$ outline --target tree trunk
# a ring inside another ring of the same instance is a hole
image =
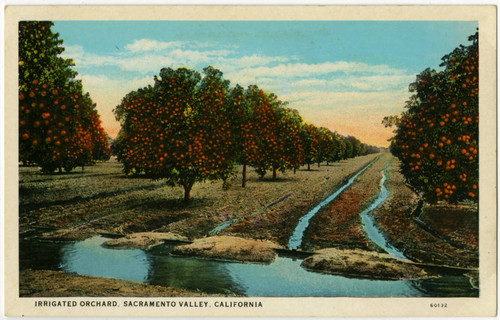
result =
[[[277,178],[277,169],[273,167],[273,178],[271,179],[276,180]]]
[[[296,174],[296,172],[297,168],[294,168],[293,171],[294,174]]]
[[[243,171],[242,176],[243,174],[242,181],[242,187],[244,188],[246,187],[247,173],[247,165],[245,164],[243,164]]]
[[[310,163],[307,163],[307,170],[310,171],[311,170],[310,167]]]
[[[62,171],[62,167],[59,167],[58,170],[58,171],[61,175]]]
[[[318,167],[320,167],[320,162],[317,163]]]
[[[193,185],[192,183],[188,183],[183,185],[185,193],[184,194],[184,202],[186,202],[186,203],[190,201],[190,193]]]
[[[327,161],[326,165],[329,166],[329,161]]]

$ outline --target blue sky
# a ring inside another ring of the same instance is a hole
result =
[[[466,44],[468,36],[475,32],[478,23],[471,21],[300,21],[56,21],[54,29],[64,41],[65,56],[74,59],[85,89],[97,104],[105,129],[114,137],[120,128],[111,111],[127,92],[153,83],[153,77],[163,67],[187,66],[200,71],[209,64],[219,68],[232,85],[239,84],[245,87],[254,84],[290,102],[290,107],[298,110],[306,121],[322,126],[346,135],[351,134],[370,144],[386,146],[392,131],[383,127],[380,122],[385,115],[400,113],[408,96],[408,84],[415,80],[415,75],[428,67],[439,68],[440,59],[460,44]]]

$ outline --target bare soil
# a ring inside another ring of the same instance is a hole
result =
[[[248,170],[247,188],[241,188],[241,175],[231,178],[232,188],[223,191],[222,182],[195,183],[191,194],[193,200],[187,204],[182,201],[184,190],[180,187],[167,187],[163,181],[153,181],[147,178],[126,176],[121,171],[121,165],[114,160],[89,167],[82,173],[43,175],[33,167],[20,167],[20,214],[19,225],[21,234],[37,233],[44,238],[64,240],[81,240],[102,232],[127,235],[124,239],[109,241],[108,246],[149,247],[167,239],[157,234],[166,233],[170,237],[195,240],[193,246],[179,246],[176,253],[223,259],[269,262],[275,259],[274,247],[286,246],[300,218],[344,183],[351,176],[379,156],[381,157],[335,200],[312,219],[303,243],[303,249],[318,250],[323,253],[309,258],[304,266],[321,272],[338,273],[386,279],[425,276],[418,267],[397,264],[379,255],[380,250],[366,237],[359,214],[371,203],[378,193],[382,169],[393,157],[387,153],[359,157],[320,167],[313,166],[309,172],[306,168],[293,172],[280,173],[276,182],[267,177],[261,180],[253,170]],[[419,201],[418,196],[406,185],[398,168],[399,162],[395,159],[389,168],[390,177],[386,183],[391,195],[387,201],[373,212],[381,229],[393,245],[403,251],[411,260],[422,263],[469,268],[478,267],[478,207],[464,204],[457,206],[443,205],[426,205],[420,218],[434,233],[426,231],[413,215]],[[25,296],[49,296],[136,295],[140,296],[161,295],[192,295],[186,291],[117,280],[69,275],[61,272],[28,270],[21,273],[21,290]],[[205,238],[216,226],[231,220],[236,222],[220,232],[218,237]],[[343,262],[339,265],[338,258],[352,256],[351,263]],[[477,277],[473,271],[471,277],[476,283]]]
[[[422,268],[412,264],[410,261],[405,261],[394,258],[387,254],[370,251],[356,249],[352,250],[344,250],[333,248],[329,248],[320,250],[314,255],[305,259],[301,265],[305,268],[320,272],[376,279],[394,280],[405,279],[416,279],[427,278],[431,276]]]
[[[391,195],[385,203],[373,212],[380,227],[392,244],[404,252],[406,256],[417,262],[420,262],[466,268],[477,268],[479,264],[478,240],[478,213],[477,208],[464,204],[453,206],[440,204],[425,206],[421,218],[428,223],[434,231],[434,234],[423,229],[416,219],[414,215],[419,199],[415,192],[404,183],[404,178],[399,171],[399,161],[394,161],[389,168],[390,178],[387,182]],[[461,245],[456,246],[456,242],[471,247],[465,250]],[[456,241],[446,241],[452,238]]]
[[[20,297],[99,297],[103,296],[116,297],[124,296],[131,297],[135,296],[139,297],[146,296],[150,297],[159,296],[206,296],[208,295],[195,291],[191,291],[170,287],[152,285],[139,282],[115,279],[87,276],[74,275],[59,271],[37,270],[25,270],[20,272]]]
[[[20,193],[20,233],[41,229],[63,230],[54,233],[46,232],[45,238],[79,240],[100,232],[127,234],[141,232],[172,232],[189,239],[194,239],[206,236],[209,231],[228,220],[239,218],[239,222],[222,234],[233,234],[244,238],[263,239],[285,244],[300,217],[340,185],[343,179],[357,171],[378,155],[368,155],[335,163],[329,166],[314,167],[311,171],[300,169],[295,174],[291,172],[280,173],[274,182],[268,175],[261,180],[253,170],[248,170],[247,188],[242,188],[240,174],[231,180],[232,188],[226,191],[222,189],[222,182],[208,182],[195,184],[191,193],[192,201],[187,204],[182,201],[184,190],[180,187],[170,187],[162,185],[163,181],[153,181],[146,178],[126,176],[122,173],[120,164],[113,160],[90,167],[83,173],[45,175],[38,173],[34,167],[20,167],[20,190],[32,190]],[[271,208],[265,209],[268,205],[292,193],[286,200]]]
[[[362,174],[355,181],[350,187],[341,194],[326,207],[321,210],[311,219],[309,227],[306,231],[302,246],[306,250],[316,250],[324,248],[336,248],[352,249],[357,248],[367,250],[378,250],[378,247],[373,244],[369,239],[366,234],[363,227],[360,213],[371,204],[376,197],[379,191],[379,185],[382,178],[382,170],[392,158],[391,154],[385,153]]]
[[[225,235],[232,235],[245,238],[262,239],[266,239],[277,243],[283,246],[287,246],[289,239],[298,223],[299,219],[325,198],[341,186],[346,180],[373,160],[379,155],[369,155],[335,163],[329,166],[312,167],[313,171],[301,170],[297,172],[298,177],[301,177],[296,184],[290,185],[280,193],[286,195],[291,192],[293,194],[285,201],[263,212],[248,215],[232,225],[221,233]],[[276,187],[283,187],[279,183]],[[266,191],[273,192],[271,189]]]
[[[167,240],[185,240],[178,235],[171,233],[142,232],[144,233],[137,233],[131,234],[121,238],[107,240],[107,241],[103,243],[103,246],[111,248],[138,248],[147,249],[160,244]]]
[[[173,250],[173,254],[193,256],[198,256],[210,258],[229,260],[233,260],[270,263],[276,259],[277,253],[272,249],[280,247],[278,245],[269,241],[251,240],[236,237],[226,236],[215,236],[196,240],[191,244],[178,246]]]

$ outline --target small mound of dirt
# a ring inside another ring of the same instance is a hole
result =
[[[113,248],[150,248],[159,244],[166,240],[185,240],[180,236],[170,232],[164,233],[146,232],[141,233],[134,233],[121,238],[107,240],[102,246]]]
[[[178,246],[173,250],[173,254],[196,256],[220,259],[236,260],[245,261],[270,263],[276,258],[277,254],[273,249],[280,247],[276,244],[269,241],[251,240],[230,236],[215,236],[195,240],[192,244]]]
[[[387,254],[356,249],[352,250],[343,250],[332,248],[319,250],[317,254],[307,258],[302,262],[302,266],[310,270],[327,273],[370,278],[390,280],[419,279],[431,277],[425,270],[413,264],[409,261],[399,260]]]
[[[82,229],[74,228],[63,228],[65,229],[60,229],[50,232],[45,233],[40,236],[41,239],[50,240],[73,241],[81,241],[93,236],[99,233],[95,229],[89,228]]]

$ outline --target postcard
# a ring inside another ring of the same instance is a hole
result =
[[[24,6],[10,5],[5,9],[5,186],[5,303],[7,316],[301,316],[372,316],[383,317],[496,316],[497,282],[496,80],[496,6]]]

